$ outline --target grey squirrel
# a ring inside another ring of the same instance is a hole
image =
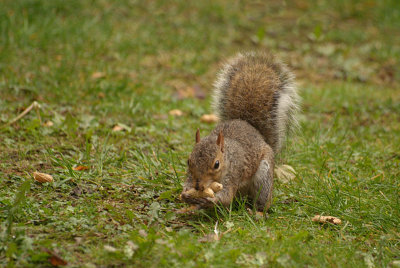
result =
[[[199,208],[212,206],[218,204],[228,207],[236,195],[248,196],[252,200],[258,211],[265,211],[270,207],[272,200],[274,165],[274,157],[280,150],[289,128],[296,125],[295,115],[298,109],[299,99],[293,75],[284,64],[277,60],[272,54],[264,52],[240,53],[225,64],[220,72],[214,85],[214,107],[221,121],[209,135],[201,139],[198,129],[196,133],[196,143],[188,161],[187,178],[184,185],[181,197],[186,203],[193,204]],[[210,185],[216,182],[223,185],[215,194],[208,195],[194,194],[196,192],[206,192],[210,190]]]

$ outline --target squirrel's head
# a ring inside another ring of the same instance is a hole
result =
[[[192,176],[194,185],[192,186],[197,190],[203,191],[204,189],[209,187],[212,182],[221,182],[221,178],[226,168],[224,160],[224,137],[221,131],[216,139],[215,136],[209,136],[200,140],[200,133],[197,129],[196,136],[196,143],[192,152],[188,160],[188,173]]]

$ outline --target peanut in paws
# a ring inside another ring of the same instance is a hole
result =
[[[217,182],[212,182],[214,183],[211,183],[210,187],[205,189],[204,191],[199,191],[193,188],[185,192],[186,195],[191,197],[192,198],[207,198],[207,197],[211,198],[215,197],[215,193],[221,191],[223,187],[223,185]]]

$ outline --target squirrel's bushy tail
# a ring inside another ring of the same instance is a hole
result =
[[[267,143],[271,146],[275,153],[279,152],[289,129],[297,125],[295,115],[298,109],[300,99],[297,93],[297,88],[294,82],[294,75],[287,69],[286,65],[278,61],[273,55],[266,53],[260,53],[250,52],[248,53],[240,53],[225,64],[221,70],[214,85],[214,107],[218,115],[222,121],[240,119],[248,122],[260,132],[264,137]]]

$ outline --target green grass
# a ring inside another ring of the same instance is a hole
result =
[[[234,1],[122,1],[0,0],[0,266],[50,266],[48,249],[59,255],[71,266],[208,267],[251,267],[255,266],[300,267],[308,266],[351,267],[383,267],[400,265],[400,100],[398,63],[400,59],[400,7],[397,0],[373,1],[270,1],[266,2]],[[290,182],[275,181],[273,205],[266,219],[255,216],[247,210],[244,199],[236,201],[229,210],[205,211],[192,215],[181,215],[175,211],[185,206],[178,200],[185,177],[186,159],[193,146],[195,129],[200,128],[203,137],[214,127],[200,122],[200,115],[211,112],[209,95],[212,83],[221,61],[240,50],[269,49],[285,60],[297,74],[303,100],[300,131],[290,138],[277,162],[292,165],[299,175]],[[34,110],[12,125],[5,125],[34,101],[40,104],[40,120],[55,123],[50,127],[43,126]],[[343,220],[341,225],[320,225],[310,221],[315,214],[333,215]],[[55,183],[39,184],[31,178],[35,170],[53,175]],[[200,243],[199,239],[213,232],[216,222],[218,231],[224,234],[219,241]],[[194,89],[207,95],[205,99],[191,97],[182,99],[178,93]],[[118,123],[129,126],[127,131],[113,132],[111,128]],[[183,117],[174,117],[167,113],[173,109],[183,110]],[[87,171],[74,171],[77,165],[89,166]]]

